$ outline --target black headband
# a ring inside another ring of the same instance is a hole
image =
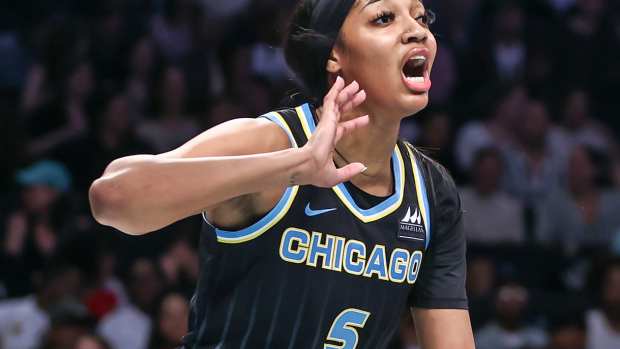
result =
[[[312,13],[311,26],[313,30],[321,34],[323,34],[333,39],[336,38],[348,14],[355,2],[355,0],[316,0],[316,4]]]

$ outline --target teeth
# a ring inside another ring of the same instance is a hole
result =
[[[417,66],[425,64],[426,58],[425,56],[420,56],[420,55],[418,56],[414,56],[411,58],[409,59],[415,61],[414,64]]]
[[[425,80],[424,77],[407,77],[407,80],[416,83],[424,83]]]

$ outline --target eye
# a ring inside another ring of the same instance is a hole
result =
[[[435,23],[436,17],[435,13],[431,10],[426,10],[424,14],[417,17],[415,19],[423,25],[427,27]]]
[[[380,13],[379,13],[372,22],[375,24],[380,25],[384,25],[388,24],[394,20],[395,16],[393,12],[388,11],[384,11]]]

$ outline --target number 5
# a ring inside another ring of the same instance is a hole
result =
[[[334,321],[330,329],[326,340],[338,343],[339,344],[335,345],[324,343],[324,349],[354,349],[357,347],[359,336],[356,328],[363,328],[371,313],[358,309],[350,308],[341,312]]]

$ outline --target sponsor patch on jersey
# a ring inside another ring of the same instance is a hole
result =
[[[423,218],[418,207],[413,212],[410,206],[405,216],[401,219],[399,223],[399,227],[397,237],[404,240],[424,242],[426,238],[426,232],[423,221]]]

